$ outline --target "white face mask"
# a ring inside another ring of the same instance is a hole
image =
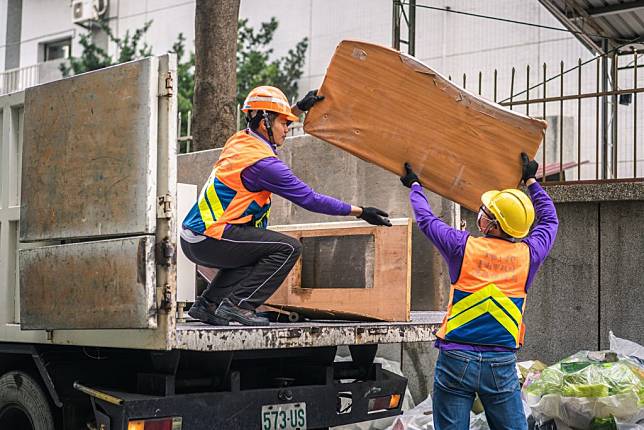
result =
[[[479,210],[478,214],[477,215],[477,219],[476,224],[479,231],[483,232],[483,230],[481,226],[481,219],[482,219],[484,215],[482,210]]]
[[[479,230],[480,231],[485,234],[488,234],[490,230],[496,226],[496,220],[492,219],[490,219],[486,213],[481,209],[480,209],[477,215],[477,226]],[[481,219],[484,218],[488,221],[488,225],[485,231],[481,226]]]

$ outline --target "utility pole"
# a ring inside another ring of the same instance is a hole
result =
[[[393,0],[392,31],[392,47],[397,50],[400,50],[400,44],[406,44],[408,53],[413,56],[415,55],[415,34],[416,12],[416,0],[407,0],[406,4],[401,0]],[[407,28],[407,40],[401,39],[401,19],[404,19],[404,22]],[[405,5],[407,6],[407,10],[405,10]]]

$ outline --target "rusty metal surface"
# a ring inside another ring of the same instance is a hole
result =
[[[230,351],[260,349],[269,349],[345,345],[424,342],[435,340],[434,332],[438,328],[445,312],[411,312],[412,321],[391,323],[375,322],[317,322],[295,323],[273,323],[266,327],[247,327],[235,325],[224,327],[209,326],[198,322],[184,323],[177,326],[174,348],[187,350],[210,351]]]
[[[79,329],[102,328],[154,328],[156,324],[156,304],[155,297],[156,275],[154,252],[154,236],[140,236],[128,238],[50,246],[21,250],[19,254],[20,278],[21,329]]]
[[[150,58],[30,88],[25,93],[25,114],[20,225],[20,241],[29,241],[155,233],[156,210],[157,80],[158,58]]]

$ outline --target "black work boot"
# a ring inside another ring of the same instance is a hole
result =
[[[230,323],[228,319],[218,317],[215,312],[219,304],[211,302],[200,296],[196,300],[188,312],[188,315],[204,323],[219,326],[226,326]]]
[[[258,326],[269,325],[269,319],[262,317],[256,315],[255,311],[244,309],[234,304],[226,297],[221,303],[215,312],[216,316],[223,319],[235,321],[243,325],[252,326]]]

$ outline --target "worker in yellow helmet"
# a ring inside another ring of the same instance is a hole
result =
[[[558,220],[553,202],[535,178],[539,164],[522,152],[522,180],[528,188],[530,197],[518,189],[495,190],[486,192],[481,196],[482,205],[478,213],[477,225],[484,237],[473,237],[467,232],[452,228],[434,215],[422,190],[419,178],[407,162],[404,167],[406,174],[400,179],[404,185],[411,188],[410,199],[418,226],[436,247],[448,264],[451,286],[447,312],[437,336],[436,345],[440,350],[435,370],[433,400],[434,426],[436,430],[469,428],[469,415],[476,393],[482,401],[488,422],[493,429],[524,430],[527,426],[520,396],[520,387],[515,368],[516,352],[523,344],[525,329],[523,318],[527,292],[539,268],[552,248],[558,228]]]
[[[218,273],[188,312],[190,316],[208,324],[227,325],[231,320],[244,325],[267,325],[269,320],[256,314],[255,309],[266,301],[280,285],[295,264],[301,253],[301,243],[296,239],[278,232],[267,230],[272,192],[308,210],[329,215],[353,215],[375,225],[391,226],[387,213],[374,207],[354,206],[335,198],[317,193],[293,174],[289,167],[277,157],[276,150],[284,144],[290,122],[298,120],[298,115],[309,110],[314,104],[324,99],[316,90],[311,91],[292,108],[282,90],[269,86],[259,86],[249,93],[242,108],[249,126],[233,135],[226,143],[196,202],[184,220],[180,232],[182,249],[187,258],[199,265],[219,269]]]

